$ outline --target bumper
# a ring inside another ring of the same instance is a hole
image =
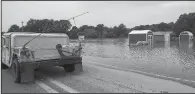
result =
[[[77,57],[73,56],[71,57],[65,57],[61,58],[51,59],[41,60],[35,61],[36,64],[41,65],[46,65],[59,66],[67,64],[75,64],[82,63],[82,57]]]
[[[42,60],[30,62],[20,62],[21,70],[21,72],[23,72],[27,69],[24,67],[31,67],[31,69],[33,69],[38,68],[38,67],[43,65],[44,66],[60,66],[68,64],[82,64],[82,57],[77,57],[73,56],[71,57],[67,57],[52,59]]]
[[[43,65],[49,66],[47,65],[52,66],[61,66],[67,64],[75,64],[75,66],[80,67],[75,69],[79,71],[82,70],[82,57],[65,57],[63,58],[51,59],[35,61],[31,62],[20,62],[20,66],[21,78],[22,82],[27,82],[34,81],[34,69],[37,68],[41,65],[42,65],[45,66]]]

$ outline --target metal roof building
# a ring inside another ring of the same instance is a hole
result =
[[[134,30],[132,31],[128,34],[129,44],[135,44],[140,41],[145,41],[146,42],[150,39],[152,39],[152,36],[153,34],[151,30]]]
[[[154,43],[159,42],[169,42],[171,38],[171,35],[172,31],[156,31],[158,32],[153,32],[153,42],[156,42]]]
[[[191,32],[187,31],[184,31],[180,33],[179,38],[180,41],[189,41],[193,39],[193,34]]]
[[[150,30],[134,30],[129,33],[130,34],[147,34],[149,32],[153,32]]]

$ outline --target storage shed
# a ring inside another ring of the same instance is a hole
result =
[[[184,31],[180,33],[179,38],[180,41],[191,41],[193,38],[193,34],[190,32],[188,31]]]
[[[150,39],[152,42],[152,38],[153,34],[151,30],[134,30],[132,31],[128,34],[129,44],[135,44],[140,41],[143,41],[148,42]]]
[[[158,32],[153,32],[153,42],[157,43],[158,42],[170,42],[171,36],[172,31],[156,31]]]

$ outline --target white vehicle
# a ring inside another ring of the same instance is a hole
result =
[[[63,67],[66,72],[82,71],[82,58],[81,53],[82,49],[81,45],[75,46],[73,46],[75,47],[69,46],[69,38],[66,34],[58,33],[39,33],[19,32],[13,32],[11,33],[4,33],[2,36],[2,68],[11,68],[13,74],[15,78],[15,83],[29,82],[34,80],[34,70],[39,68],[40,65],[46,65],[59,66]]]

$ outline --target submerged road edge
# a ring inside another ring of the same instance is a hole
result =
[[[98,63],[90,61],[87,61],[87,62],[92,64],[95,65],[107,68],[118,69],[119,70],[132,72],[148,76],[161,79],[166,80],[168,80],[180,83],[181,84],[186,85],[190,87],[195,88],[195,81],[192,81],[184,79],[171,77],[157,74],[149,73],[133,69],[122,68],[111,65],[103,64]]]

